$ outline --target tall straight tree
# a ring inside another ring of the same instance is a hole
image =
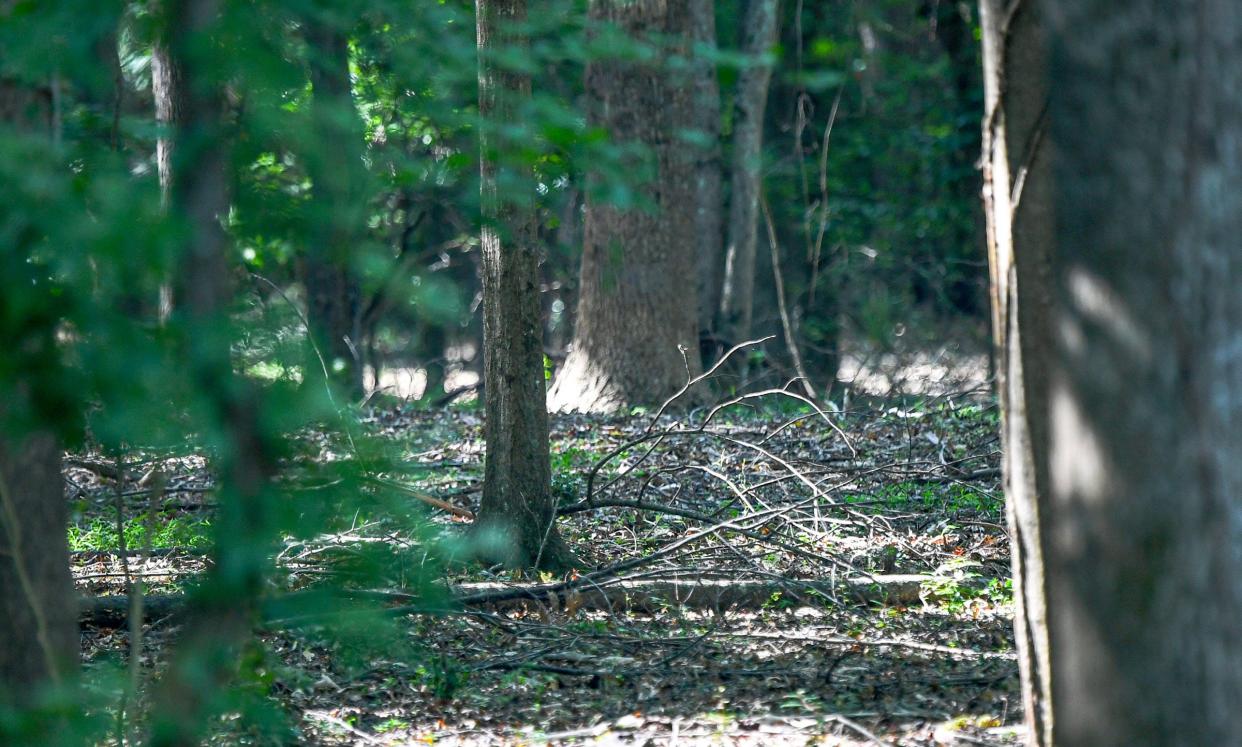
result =
[[[62,683],[77,666],[78,648],[76,605],[67,544],[68,509],[61,472],[61,443],[53,429],[48,427],[48,380],[55,377],[60,358],[56,338],[58,303],[46,271],[31,257],[42,236],[17,209],[16,193],[8,193],[0,206],[0,228],[8,244],[0,249],[0,276],[19,295],[7,299],[0,313],[0,335],[7,349],[5,364],[0,364],[0,591],[0,704],[19,703],[38,694],[41,685]],[[21,81],[0,79],[0,136],[13,142],[48,143],[55,139],[52,90],[39,91]],[[0,22],[6,22],[4,9],[0,9]]]
[[[1237,572],[1242,533],[1242,217],[1237,195],[1242,194],[1242,8],[1229,0],[1135,0],[1121,5],[1103,0],[986,1],[983,5],[988,90],[987,149],[989,222],[1005,417],[1006,479],[1011,510],[1026,713],[1035,745],[1231,744],[1242,730],[1242,648],[1235,642],[1242,611],[1242,579]]]
[[[151,67],[152,89],[156,119],[160,129],[156,145],[156,166],[164,207],[169,204],[173,178],[173,166],[176,143],[175,131],[182,122],[186,106],[184,74],[181,62],[172,49],[166,24],[156,22],[156,36],[151,49]],[[157,312],[162,323],[171,315],[174,302],[173,283],[165,282],[160,285]],[[156,17],[165,12],[164,5],[168,0],[153,0],[151,8]]]
[[[307,41],[312,92],[312,127],[304,158],[314,191],[309,207],[309,241],[302,266],[309,325],[308,334],[314,348],[306,360],[304,382],[322,381],[325,367],[329,378],[355,399],[362,394],[360,290],[351,268],[351,254],[357,250],[366,218],[364,211],[367,174],[362,160],[363,127],[353,102],[346,20],[326,8],[319,8],[307,19],[304,30]]]
[[[164,201],[168,202],[173,176],[173,160],[175,144],[173,136],[176,127],[182,119],[185,107],[184,75],[180,62],[172,53],[167,32],[162,24],[157,24],[156,38],[152,46],[151,61],[152,92],[155,106],[156,121],[161,127],[156,146],[156,157],[157,173]],[[161,2],[154,2],[153,9],[157,14],[162,12]]]
[[[515,163],[509,153],[518,143],[506,143],[501,124],[519,121],[522,105],[531,99],[531,78],[501,64],[505,58],[528,45],[522,27],[526,22],[526,0],[477,0],[476,15],[479,62],[479,108],[481,120],[481,195],[485,222],[482,238],[482,266],[484,303],[485,473],[480,512],[473,531],[483,557],[515,566],[560,570],[574,566],[575,560],[555,527],[556,514],[550,487],[549,436],[543,361],[538,234],[534,201],[536,184],[530,165]]]
[[[657,169],[652,183],[642,187],[654,203],[654,209],[624,208],[588,194],[577,320],[572,348],[549,394],[549,406],[560,411],[606,411],[632,404],[657,404],[679,390],[701,367],[698,356],[695,217],[696,152],[684,135],[695,127],[694,88],[681,70],[669,64],[670,58],[690,59],[692,16],[689,3],[660,0],[590,0],[590,14],[595,21],[612,23],[639,42],[659,45],[659,52],[644,60],[599,60],[588,65],[586,83],[592,124],[606,128],[616,142],[646,146]]]
[[[691,108],[697,140],[690,146],[694,149],[696,196],[694,210],[698,275],[699,335],[709,340],[714,337],[713,333],[723,274],[722,160],[720,143],[721,115],[720,89],[714,56],[718,46],[713,0],[688,0],[691,17],[691,27],[694,99]]]
[[[762,168],[763,126],[769,85],[774,65],[771,58],[777,39],[778,0],[747,0],[743,29],[742,49],[750,61],[740,75],[735,99],[733,133],[733,156],[730,181],[731,191],[725,271],[719,311],[718,330],[723,339],[734,345],[750,337],[753,318],[757,236]]]
[[[991,284],[994,340],[998,362],[997,385],[1004,415],[1003,431],[1008,521],[1012,543],[1014,593],[1017,603],[1015,626],[1022,677],[1024,714],[1033,744],[1045,745],[1051,732],[1050,670],[1040,499],[1047,495],[1049,480],[1046,425],[1048,390],[1042,362],[1027,375],[1023,362],[1050,355],[1048,311],[1048,263],[1053,242],[1050,185],[1050,153],[1043,128],[1047,99],[1046,64],[1037,2],[1011,7],[1007,0],[984,0],[980,5],[983,51],[986,117],[983,136],[984,199]]]
[[[169,193],[169,215],[181,230],[177,272],[180,294],[174,319],[188,376],[202,400],[196,402],[207,437],[216,444],[219,503],[214,547],[215,563],[206,583],[197,591],[173,660],[159,687],[152,722],[151,744],[177,746],[198,744],[200,731],[218,701],[212,700],[237,671],[238,648],[249,634],[262,586],[269,515],[265,492],[274,469],[275,448],[259,423],[262,416],[256,392],[232,371],[231,348],[232,340],[228,306],[232,298],[229,240],[222,223],[229,209],[228,178],[229,144],[224,132],[225,94],[211,38],[226,20],[227,5],[213,0],[167,0],[164,7],[169,53],[181,63],[184,109],[173,134],[176,142]]]

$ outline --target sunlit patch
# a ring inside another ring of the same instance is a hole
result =
[[[1086,350],[1086,341],[1081,326],[1073,315],[1063,315],[1058,324],[1058,329],[1062,345],[1071,356],[1081,356]]]
[[[1121,297],[1091,274],[1076,267],[1069,273],[1068,288],[1076,311],[1098,324],[1140,362],[1147,363],[1153,359],[1153,349],[1147,334],[1136,325],[1127,310]],[[1062,333],[1067,332],[1063,326]]]
[[[1068,496],[1075,500],[1090,503],[1097,502],[1104,496],[1111,467],[1108,463],[1094,429],[1084,416],[1079,405],[1063,383],[1053,385],[1050,399],[1052,428],[1051,463],[1051,479],[1054,496]]]

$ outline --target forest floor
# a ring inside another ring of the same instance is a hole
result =
[[[870,744],[915,745],[1016,743],[1021,722],[995,407],[977,391],[895,399],[858,398],[846,412],[818,412],[791,395],[772,393],[723,407],[660,417],[639,411],[624,417],[553,417],[553,484],[564,514],[559,528],[582,562],[580,571],[565,577],[527,577],[459,564],[427,570],[436,547],[450,547],[476,505],[482,472],[481,417],[471,405],[430,412],[401,404],[371,408],[356,426],[371,441],[387,444],[397,461],[366,460],[356,486],[371,497],[330,531],[283,539],[272,592],[336,588],[334,599],[365,599],[371,613],[278,618],[263,625],[249,663],[250,683],[280,725],[260,728],[245,714],[220,721],[215,744]],[[136,454],[118,514],[130,549],[128,574],[145,579],[152,601],[182,591],[205,567],[212,514],[211,479],[201,456]],[[97,598],[125,593],[126,575],[118,549],[116,487],[103,460],[84,455],[67,461],[66,478],[75,497],[74,571],[81,593]],[[130,647],[127,627],[102,617],[83,623],[83,653],[89,667],[121,667]],[[157,613],[144,628],[143,663],[148,681],[175,643],[177,620]],[[348,462],[339,440],[308,433],[304,458],[316,466]],[[436,612],[411,612],[447,583],[463,601]],[[152,465],[169,478],[152,520],[145,516]],[[421,518],[415,525],[399,519],[395,505]],[[504,600],[504,589],[524,589],[523,598]],[[442,507],[412,512],[430,497]]]

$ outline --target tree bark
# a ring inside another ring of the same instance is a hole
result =
[[[717,47],[715,3],[710,0],[687,0],[691,16],[690,36],[693,43],[694,86],[691,112],[694,119],[693,126],[702,142],[695,143],[695,181],[694,228],[697,239],[696,247],[698,288],[698,319],[700,337],[709,340],[714,336],[715,317],[719,304],[723,271],[722,160],[720,142],[721,112],[720,90],[713,53]]]
[[[1102,0],[1025,0],[1020,4],[984,2],[988,85],[989,230],[1006,412],[1004,431],[1026,705],[1032,745],[1230,744],[1242,729],[1242,651],[1236,644],[1237,619],[1242,618],[1242,579],[1236,572],[1242,534],[1242,294],[1242,215],[1231,197],[1242,192],[1242,69],[1242,8],[1227,0],[1139,1],[1120,5]]]
[[[351,254],[360,241],[360,227],[365,226],[365,172],[362,159],[363,130],[354,106],[349,66],[348,36],[340,27],[312,18],[305,27],[310,49],[313,133],[304,157],[314,190],[308,220],[310,235],[302,270],[312,345],[304,369],[304,383],[323,382],[325,367],[330,380],[355,400],[362,396],[360,290],[350,267]]]
[[[486,223],[482,235],[482,271],[484,302],[485,471],[480,513],[471,531],[483,559],[512,566],[562,570],[577,564],[555,527],[556,512],[550,488],[549,435],[544,380],[537,215],[534,208],[535,182],[531,167],[503,161],[516,143],[505,143],[500,124],[519,120],[522,106],[532,96],[529,76],[503,68],[496,54],[522,48],[527,44],[520,28],[526,21],[526,0],[477,0],[476,12],[479,59],[479,107],[481,118],[481,198]]]
[[[1002,406],[1007,514],[1012,547],[1016,637],[1022,674],[1023,710],[1031,745],[1051,745],[1052,709],[1045,570],[1040,513],[1049,482],[1045,415],[1049,398],[1043,364],[1025,365],[1050,358],[1048,265],[1053,245],[1048,147],[1040,147],[1047,90],[1041,26],[1036,2],[1014,5],[1007,0],[984,0],[980,5],[985,75],[984,192],[992,298],[994,338],[999,364],[997,386]],[[1024,185],[1020,195],[1015,187],[1020,177]]]
[[[185,108],[184,73],[178,60],[171,53],[166,33],[160,33],[152,47],[151,60],[152,90],[155,107],[156,120],[161,129],[157,141],[156,157],[158,178],[164,203],[168,203],[173,176],[174,141],[173,134],[177,126],[182,122]]]
[[[730,209],[727,250],[718,326],[721,336],[732,345],[750,338],[753,318],[757,236],[758,205],[762,172],[763,127],[768,91],[773,65],[769,59],[777,39],[777,0],[748,0],[743,27],[742,50],[751,60],[741,74],[735,99]]]
[[[0,701],[11,700],[19,703],[36,695],[41,684],[60,684],[76,668],[78,645],[76,630],[77,608],[70,571],[67,541],[68,505],[62,488],[60,442],[47,430],[15,432],[6,407],[0,407],[0,488],[0,600],[0,697]],[[19,392],[5,391],[6,402]]]
[[[162,203],[165,208],[169,206],[175,166],[175,131],[183,123],[186,106],[184,73],[181,63],[170,48],[169,35],[166,24],[157,24],[157,35],[151,51],[152,90],[155,107],[156,120],[160,130],[156,145],[157,174],[160,186]],[[157,315],[162,324],[171,316],[174,302],[173,282],[162,282],[158,291]],[[166,12],[164,6],[168,0],[155,0],[152,8],[155,15]]]
[[[42,383],[21,372],[54,367],[60,355],[55,346],[56,317],[12,318],[12,314],[32,315],[56,306],[57,301],[46,297],[43,310],[33,310],[28,302],[10,308],[10,329],[0,330],[14,365],[0,382],[0,663],[0,703],[21,705],[34,699],[45,685],[60,685],[76,670],[78,657],[77,612],[67,545],[68,505],[63,490],[60,441],[53,431],[41,425],[40,400],[46,408],[46,394],[31,391]],[[33,137],[53,138],[54,117],[49,97],[18,82],[0,79],[0,126]],[[28,258],[39,238],[20,229],[20,219],[9,240],[17,243],[0,252],[0,271],[8,285],[22,286],[21,294],[32,294],[48,284],[41,267],[36,269]],[[0,205],[0,224],[8,224],[3,214],[12,208],[5,204]]]
[[[577,319],[572,348],[548,396],[550,408],[562,411],[603,412],[631,405],[660,404],[701,370],[698,353],[695,215],[696,168],[694,151],[683,140],[683,132],[694,127],[692,84],[665,64],[672,53],[687,58],[691,37],[691,15],[688,4],[651,0],[592,0],[589,11],[595,20],[614,23],[635,37],[649,41],[659,35],[661,47],[653,62],[606,60],[589,64],[586,77],[591,123],[606,128],[617,143],[640,143],[651,152],[657,170],[654,182],[645,186],[656,210],[624,209],[588,195]]]

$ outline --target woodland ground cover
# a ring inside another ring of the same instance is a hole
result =
[[[436,410],[382,398],[358,413],[355,435],[383,447],[361,455],[338,433],[307,430],[295,452],[306,467],[288,487],[291,502],[308,501],[325,480],[353,479],[365,497],[327,533],[283,540],[270,596],[326,593],[335,609],[268,606],[261,634],[247,650],[238,708],[213,727],[217,744],[603,743],[899,744],[1006,743],[1019,722],[1008,551],[998,480],[997,411],[984,389],[917,397],[856,397],[847,411],[818,411],[781,390],[724,407],[661,415],[641,411],[622,416],[561,415],[552,419],[552,460],[562,531],[580,560],[580,570],[562,577],[484,569],[443,559],[477,503],[481,474],[481,416],[471,401]],[[200,455],[130,454],[125,487],[118,491],[114,462],[94,453],[68,459],[65,476],[76,493],[74,572],[79,591],[95,599],[83,627],[83,655],[93,673],[113,672],[131,644],[120,606],[105,602],[127,589],[127,574],[147,581],[151,613],[143,637],[143,677],[152,677],[179,627],[177,599],[207,566],[201,543],[212,519],[211,475]],[[153,513],[149,477],[158,468],[167,481]],[[118,553],[117,519],[124,525],[129,558]]]

